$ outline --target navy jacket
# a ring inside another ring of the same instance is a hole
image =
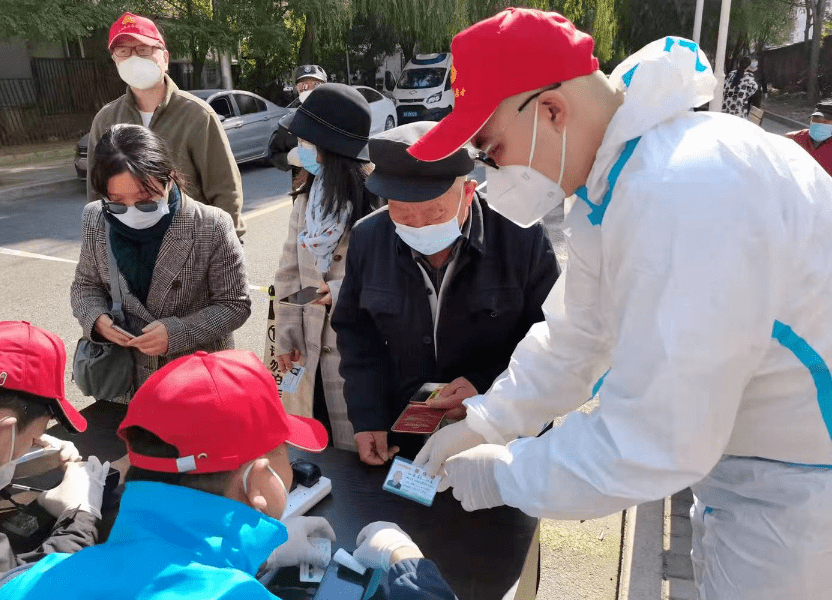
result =
[[[426,382],[447,383],[463,375],[483,394],[508,365],[511,354],[533,324],[543,320],[541,306],[560,273],[550,240],[542,223],[523,229],[490,209],[484,199],[476,197],[471,205],[469,238],[463,240],[459,256],[440,306],[435,336],[428,294],[424,279],[409,247],[399,238],[385,207],[358,222],[352,230],[345,277],[331,321],[341,355],[340,372],[345,380],[344,393],[354,431],[388,431],[415,392]]]

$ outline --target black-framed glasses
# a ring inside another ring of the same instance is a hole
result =
[[[123,204],[109,201],[105,199],[102,199],[102,203],[105,210],[111,214],[125,214],[129,207]],[[141,212],[148,213],[156,211],[159,205],[159,201],[141,201],[132,205]]]
[[[530,96],[518,107],[517,111],[514,115],[500,130],[495,139],[499,139],[510,124],[512,124],[519,114],[536,98],[545,92],[557,89],[561,86],[561,81],[550,85],[534,93]],[[493,145],[493,143],[473,157],[477,160],[494,169],[499,169],[499,166],[492,157],[487,155]]]
[[[159,46],[139,45],[137,46],[116,46],[112,48],[112,54],[117,57],[124,58],[130,57],[134,53],[141,57],[146,57],[151,56],[156,49],[163,49]]]

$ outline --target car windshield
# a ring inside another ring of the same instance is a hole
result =
[[[408,69],[402,72],[401,76],[398,82],[398,87],[405,89],[420,89],[437,87],[443,85],[446,69],[442,68],[424,68],[422,69]]]

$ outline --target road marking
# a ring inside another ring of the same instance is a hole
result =
[[[242,216],[247,220],[252,219],[285,207],[287,206],[291,206],[293,201],[290,199],[278,203],[264,208],[255,210],[248,212],[244,212]]]
[[[77,260],[66,259],[39,254],[36,254],[23,251],[0,247],[0,254],[8,254],[8,255],[45,260],[75,264],[77,264]]]

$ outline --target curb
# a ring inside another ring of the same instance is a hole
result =
[[[807,128],[808,124],[804,123],[767,111],[765,111],[763,119],[769,119],[776,122],[790,127],[794,127],[795,130],[802,130]]]
[[[639,600],[663,598],[664,586],[663,572],[664,548],[664,500],[658,500],[633,507],[625,511],[617,600]]]
[[[13,186],[0,187],[0,200],[15,200],[42,195],[78,191],[86,189],[84,180],[74,177],[41,183],[22,184]]]

